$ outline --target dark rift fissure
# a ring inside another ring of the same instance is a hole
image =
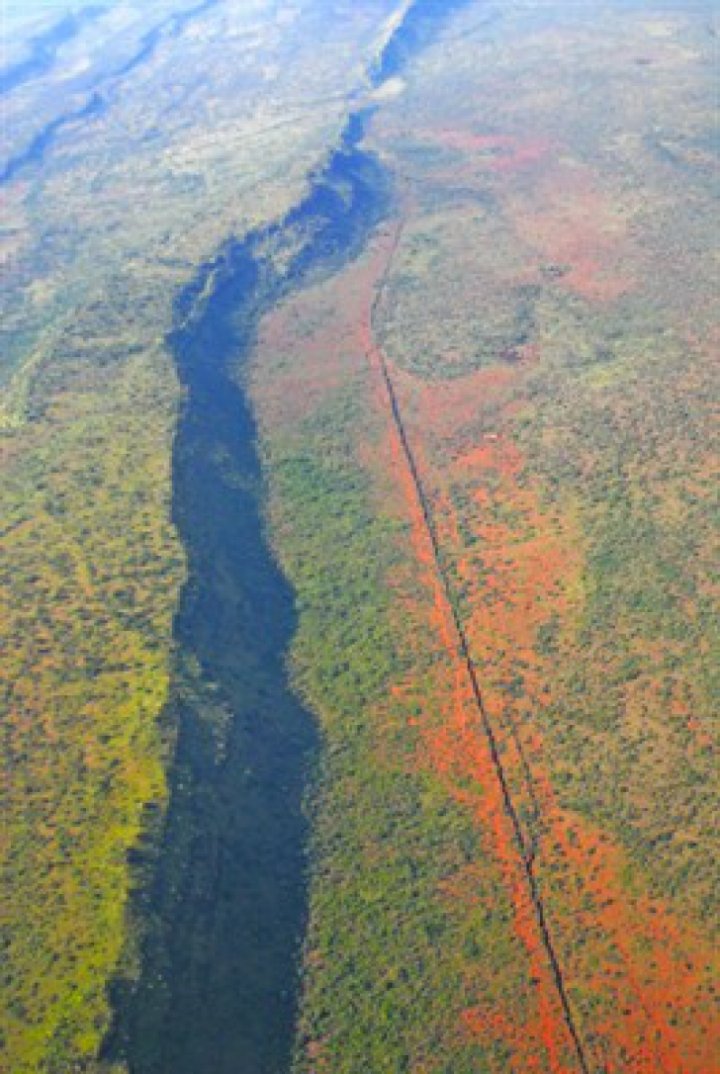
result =
[[[303,807],[319,742],[313,718],[300,704],[288,676],[287,653],[296,628],[293,594],[269,549],[264,516],[265,492],[255,424],[245,385],[245,367],[262,314],[290,292],[332,272],[357,256],[390,208],[389,178],[377,158],[361,149],[367,113],[353,112],[325,166],[312,176],[308,194],[281,222],[229,242],[178,297],[170,346],[186,398],[174,440],[172,518],[187,553],[188,575],[174,623],[175,653],[170,698],[163,720],[175,748],[170,766],[168,811],[148,810],[144,839],[132,852],[134,883],[130,927],[138,938],[140,969],[120,971],[111,989],[113,1023],[103,1046],[103,1060],[125,1062],[132,1074],[286,1074],[291,1065],[296,1020],[301,948],[306,921],[308,824]],[[378,84],[426,40],[464,0],[443,8],[436,0],[416,0],[370,74]]]
[[[76,37],[84,27],[106,12],[106,8],[100,4],[88,6],[75,12],[71,12],[63,16],[44,31],[32,37],[27,44],[30,53],[24,58],[0,71],[0,96],[8,93],[50,71],[57,61],[57,54],[61,47]]]
[[[26,146],[10,157],[0,169],[0,186],[7,184],[28,167],[42,164],[47,153],[66,129],[103,116],[108,110],[123,80],[137,68],[152,59],[161,44],[178,37],[189,23],[219,4],[222,0],[203,0],[189,9],[171,14],[142,36],[135,53],[116,69],[99,77],[83,103],[75,109],[59,114],[45,124]],[[36,62],[27,60],[27,70],[21,71],[22,65],[0,77],[0,95],[6,90],[13,89],[33,74],[42,75],[53,67],[54,51],[45,56],[41,47],[42,63],[36,55]],[[55,34],[64,32],[57,45],[78,33],[84,24],[108,10],[102,7],[90,7],[58,24]],[[52,31],[44,38],[35,39],[45,43],[45,53],[52,38]]]
[[[386,179],[378,162],[355,146],[363,128],[354,121],[304,201],[279,224],[229,244],[178,298],[171,347],[187,401],[176,432],[173,462],[173,519],[187,552],[188,574],[175,623],[176,659],[166,724],[178,736],[171,770],[169,807],[161,834],[132,853],[138,884],[133,916],[143,936],[140,980],[117,981],[113,991],[115,1023],[106,1043],[105,1059],[126,1060],[133,1074],[280,1074],[290,1068],[297,999],[297,982],[307,903],[306,864],[308,825],[302,808],[318,739],[313,719],[298,701],[287,675],[286,657],[296,626],[292,593],[269,549],[264,519],[264,489],[254,420],[244,386],[243,368],[263,312],[291,290],[335,269],[358,252],[386,210]]]

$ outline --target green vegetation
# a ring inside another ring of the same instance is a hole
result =
[[[146,885],[166,812],[179,711],[168,703],[173,662],[173,619],[185,573],[185,555],[171,519],[171,456],[174,427],[182,398],[166,343],[176,294],[232,233],[282,216],[304,193],[308,173],[323,159],[346,116],[345,95],[361,81],[363,64],[382,36],[382,12],[370,3],[354,23],[325,19],[307,2],[291,24],[274,18],[274,4],[233,2],[197,14],[191,26],[162,33],[156,47],[120,77],[107,77],[139,53],[142,36],[180,4],[136,5],[118,30],[115,11],[87,25],[46,74],[7,100],[6,158],[24,150],[41,126],[80,108],[92,92],[101,92],[106,106],[85,121],[63,124],[46,146],[7,181],[2,247],[8,266],[3,301],[2,421],[3,628],[9,643],[2,656],[4,746],[7,760],[6,835],[4,1060],[13,1074],[64,1074],[76,1064],[92,1070],[110,1019],[108,985],[117,976],[134,979],[140,972],[138,938],[147,925],[129,910],[132,890]],[[76,79],[64,79],[68,63],[82,64],[85,49],[90,63]],[[324,63],[317,65],[317,41],[324,42]]]
[[[389,285],[380,338],[389,342],[394,360],[432,380],[454,378],[496,363],[499,355],[507,362],[519,361],[523,347],[532,337],[536,287],[517,283],[524,267],[523,253],[508,235],[497,206],[483,204],[481,198],[460,198],[454,192],[441,204],[437,192],[425,211],[405,232]],[[481,254],[492,259],[492,273],[478,273]]]
[[[558,758],[567,797],[578,809],[615,827],[652,877],[656,889],[711,926],[715,867],[711,856],[697,851],[713,841],[715,806],[712,794],[698,794],[699,786],[711,786],[713,702],[718,686],[712,654],[720,642],[711,591],[717,513],[716,490],[708,457],[712,425],[712,355],[691,354],[666,335],[639,344],[623,337],[615,342],[617,356],[600,380],[594,366],[567,368],[567,350],[559,351],[556,367],[536,372],[533,387],[534,406],[523,418],[528,455],[549,499],[561,507],[573,504],[582,527],[586,561],[578,614],[563,625],[556,652],[564,694],[548,717],[552,728],[562,728],[566,760]]]
[[[312,801],[313,861],[309,934],[306,942],[304,998],[296,1070],[326,1070],[346,1074],[365,1068],[389,1074],[421,1068],[441,1074],[473,1074],[498,1070],[502,1054],[462,1033],[461,1014],[478,1000],[478,963],[494,965],[496,980],[482,984],[496,1002],[513,1000],[520,1013],[523,995],[517,977],[522,958],[509,928],[507,899],[490,860],[477,869],[474,905],[466,907],[444,892],[478,857],[478,838],[472,823],[433,776],[418,769],[414,736],[408,733],[407,716],[424,708],[432,692],[433,665],[440,657],[428,633],[424,653],[416,654],[392,605],[387,580],[406,564],[406,529],[390,512],[378,510],[371,484],[358,465],[353,443],[376,443],[383,435],[382,415],[372,414],[367,374],[348,372],[349,383],[294,429],[264,427],[273,521],[281,561],[297,593],[300,620],[292,655],[299,690],[319,716],[324,746],[317,790]],[[405,680],[413,682],[415,702],[394,701],[391,686]],[[256,377],[272,382],[272,369],[262,370],[273,354],[260,347]],[[291,356],[302,369],[302,354]]]
[[[5,820],[9,845],[3,922],[10,943],[4,954],[8,1005],[7,1047],[14,1072],[67,1069],[67,1056],[95,1054],[108,1012],[104,981],[117,963],[123,943],[129,848],[138,840],[147,807],[161,808],[165,797],[164,763],[170,742],[156,719],[167,698],[170,614],[183,563],[169,524],[167,456],[158,448],[169,438],[172,409],[171,378],[157,353],[154,362],[137,361],[102,374],[93,369],[47,413],[47,424],[32,424],[16,438],[5,464],[2,584],[6,600],[5,702],[10,713],[4,727],[4,753],[9,781]],[[142,419],[150,410],[158,417],[154,427]],[[117,574],[117,564],[126,564],[124,577]]]

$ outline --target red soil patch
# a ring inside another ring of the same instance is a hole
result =
[[[531,194],[507,192],[507,203],[518,236],[546,262],[558,268],[560,285],[590,301],[607,302],[615,300],[634,287],[634,281],[622,263],[623,243],[626,238],[626,225],[623,219],[613,214],[609,199],[597,186],[586,169],[558,163],[534,184]]]
[[[473,165],[478,163],[489,171],[500,174],[508,174],[525,169],[544,159],[552,148],[551,141],[542,138],[521,140],[514,136],[501,134],[479,135],[460,130],[446,130],[434,134],[433,139],[442,145],[471,155]]]
[[[494,176],[493,188],[517,237],[527,245],[531,260],[534,251],[539,263],[552,268],[556,284],[592,302],[612,302],[634,287],[634,279],[623,256],[627,230],[626,220],[612,212],[611,201],[587,168],[561,160],[562,148],[543,135],[478,134],[457,130],[425,130],[422,136],[427,140],[464,154],[464,160],[450,171],[441,166],[433,171],[435,181],[485,183]],[[527,175],[532,169],[532,186],[528,190]]]
[[[534,1017],[524,1025],[521,1037],[514,1040],[514,1071],[549,1070],[554,1074],[565,1074],[578,1068],[573,1056],[573,1046],[540,932],[523,863],[505,803],[488,740],[481,729],[474,695],[442,578],[437,569],[431,534],[425,519],[423,507],[398,428],[392,417],[392,400],[385,383],[384,359],[375,342],[371,322],[371,301],[360,331],[366,354],[379,386],[376,394],[388,417],[388,438],[393,472],[402,491],[411,525],[411,542],[419,569],[417,579],[429,595],[429,619],[436,630],[446,656],[446,670],[451,682],[451,705],[445,727],[420,730],[430,764],[444,778],[453,797],[474,812],[498,862],[513,909],[514,930],[527,955],[532,986]],[[388,242],[388,254],[395,248],[397,235]]]
[[[256,368],[252,372],[252,391],[264,422],[271,426],[294,424],[313,414],[333,392],[345,386],[351,368],[353,321],[359,314],[352,301],[352,294],[347,294],[340,317],[318,297],[316,318],[308,325],[305,310],[306,296],[298,296],[290,300],[262,323],[258,347],[262,351],[264,367],[270,365],[272,370],[263,369],[263,375],[259,376]],[[303,338],[302,363],[297,363],[298,338]],[[348,366],[340,360],[347,345]]]
[[[484,370],[463,380],[436,386],[394,369],[390,372],[426,494],[430,496],[435,533],[471,608],[466,627],[474,661],[481,670],[486,706],[500,734],[502,757],[516,804],[527,818],[526,846],[536,839],[536,871],[544,890],[568,979],[595,997],[597,1005],[577,1010],[582,1035],[595,1041],[590,1051],[607,1072],[709,1074],[719,1041],[709,1004],[707,956],[702,939],[657,899],[628,891],[622,879],[629,865],[623,852],[607,836],[560,806],[551,784],[534,715],[549,700],[554,668],[537,648],[540,628],[572,611],[572,588],[581,567],[576,540],[566,521],[548,516],[523,478],[523,456],[505,432],[490,432],[477,444],[457,450],[481,415],[495,412],[498,429],[511,424],[513,370]],[[465,1013],[467,1029],[500,1037],[513,1048],[517,1070],[577,1070],[515,841],[462,660],[447,594],[435,566],[434,551],[420,501],[396,430],[390,422],[388,432],[393,471],[405,498],[418,572],[414,583],[427,591],[427,615],[445,652],[447,698],[440,727],[437,719],[418,721],[422,758],[443,780],[452,796],[475,815],[483,842],[499,864],[513,908],[514,931],[525,949],[534,990],[534,1016],[513,1034],[499,1012],[477,1008]],[[362,332],[368,359],[381,385],[382,361],[367,318]],[[389,411],[389,401],[381,386],[377,398]],[[461,534],[472,534],[470,546]]]
[[[474,659],[482,671],[486,706],[499,726],[507,729],[503,761],[512,778],[514,795],[529,815],[540,804],[538,871],[551,892],[552,914],[570,980],[579,983],[602,1002],[598,1015],[584,1027],[599,1038],[606,1070],[650,1074],[660,1071],[704,1074],[711,1069],[718,1042],[708,1001],[708,973],[701,957],[704,942],[691,928],[676,921],[668,907],[647,896],[629,894],[622,882],[627,863],[622,851],[596,830],[558,806],[544,763],[543,744],[532,716],[549,701],[547,686],[553,679],[552,664],[538,652],[538,630],[554,616],[562,619],[570,609],[569,589],[581,565],[572,535],[563,533],[562,523],[543,514],[532,491],[522,481],[523,460],[517,448],[506,436],[494,434],[447,465],[438,428],[427,431],[428,407],[405,407],[413,415],[412,442],[433,444],[428,454],[437,472],[424,479],[427,488],[451,488],[464,509],[462,521],[446,518],[453,510],[447,493],[432,497],[436,528],[448,545],[472,609],[466,624]],[[429,733],[426,750],[437,771],[456,779],[459,765],[469,774],[473,754],[465,733]],[[497,820],[487,798],[477,818],[494,832],[493,848],[512,886],[511,866]],[[517,929],[531,952],[532,936],[519,891],[513,890]],[[448,430],[456,427],[453,414],[443,413],[440,425]],[[460,420],[470,405],[468,385],[460,409]],[[513,701],[513,684],[522,681],[522,696]],[[461,533],[473,533],[472,545],[464,548]],[[487,775],[478,764],[476,777],[486,787]],[[545,1038],[546,1051],[552,1056],[551,1038]],[[468,798],[465,780],[460,798]],[[507,522],[499,511],[512,511]]]

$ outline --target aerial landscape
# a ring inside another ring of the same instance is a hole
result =
[[[3,740],[1,1074],[720,1074],[718,919],[718,318],[718,6],[711,0],[3,0],[0,76],[0,241],[3,269],[0,375],[0,687]]]

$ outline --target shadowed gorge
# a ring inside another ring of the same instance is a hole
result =
[[[143,35],[136,52],[116,69],[101,77],[84,104],[75,109],[56,116],[44,125],[26,146],[7,160],[0,172],[0,184],[5,185],[15,178],[24,168],[41,163],[44,156],[65,128],[99,116],[109,107],[111,94],[116,91],[118,83],[152,58],[161,44],[180,35],[188,24],[217,5],[221,0],[203,0],[194,7],[171,15]],[[0,76],[0,93],[14,89],[32,75],[43,73],[53,65],[56,47],[76,35],[87,22],[98,17],[106,9],[91,7],[74,16],[69,16],[35,42],[36,53],[33,58]],[[6,86],[3,81],[3,77],[9,82]]]
[[[102,114],[107,108],[108,101],[98,92],[92,94],[88,101],[77,110],[58,116],[46,125],[20,153],[10,158],[0,172],[0,184],[6,184],[13,180],[21,170],[30,165],[41,162],[47,150],[51,147],[59,133],[65,128]]]
[[[456,13],[468,5],[469,0],[415,0],[409,7],[403,19],[389,39],[373,67],[372,74],[374,82],[378,84],[399,74],[407,63],[419,50],[430,43],[436,35],[452,17]]]
[[[257,433],[244,386],[244,366],[261,316],[281,298],[356,256],[386,210],[388,178],[375,158],[357,148],[364,135],[365,115],[351,114],[325,167],[311,179],[309,195],[279,224],[228,244],[177,300],[171,347],[187,399],[176,433],[173,472],[173,518],[188,554],[188,577],[176,621],[177,669],[168,719],[178,727],[168,815],[159,847],[148,846],[148,861],[137,870],[141,888],[135,910],[144,942],[140,983],[115,985],[116,1024],[106,1043],[106,1057],[126,1059],[133,1074],[193,1073],[210,1059],[217,1074],[279,1074],[289,1068],[296,1028],[299,963],[306,911],[307,800],[309,770],[317,745],[312,718],[299,704],[288,679],[287,654],[295,629],[293,596],[268,547],[264,518],[264,484],[257,448]],[[394,70],[430,37],[415,31],[415,14],[430,8],[432,24],[441,17],[434,4],[417,3],[408,29],[402,22],[388,42],[373,77],[377,83],[389,74],[384,57],[390,53]]]
[[[32,52],[28,57],[0,71],[0,94],[5,94],[33,78],[41,76],[51,69],[56,60],[58,50],[62,45],[71,40],[80,32],[85,24],[95,19],[104,12],[105,7],[92,5],[84,8],[77,12],[65,16],[47,30],[31,39],[29,46]]]
[[[260,315],[284,292],[356,251],[382,210],[384,182],[376,164],[344,139],[304,201],[278,226],[229,244],[178,300],[171,346],[188,399],[177,429],[174,452],[173,517],[188,554],[188,578],[176,620],[176,672],[167,719],[178,728],[168,814],[160,844],[138,873],[143,889],[134,908],[145,936],[141,982],[115,988],[119,1017],[106,1049],[108,1056],[126,1058],[133,1074],[196,1072],[209,1062],[217,1073],[277,1074],[289,1068],[296,1009],[295,985],[304,923],[307,826],[303,807],[316,740],[312,718],[300,705],[288,682],[287,653],[295,623],[292,592],[269,551],[264,521],[264,493],[254,423],[243,387],[245,361]],[[280,267],[285,250],[293,251],[286,268]]]
[[[169,717],[178,726],[170,802],[156,875],[145,897],[152,924],[146,951],[146,974],[131,1002],[127,1052],[132,1071],[197,1071],[211,1058],[214,1071],[273,1071],[285,1068],[293,1015],[297,941],[302,928],[305,825],[301,804],[314,736],[312,722],[289,691],[284,660],[294,621],[292,597],[267,548],[262,515],[262,485],[252,417],[230,370],[244,343],[236,318],[244,316],[257,284],[254,261],[242,251],[232,252],[230,275],[219,284],[197,320],[173,334],[172,347],[188,400],[175,440],[173,517],[188,553],[188,579],[176,620],[177,665]]]

